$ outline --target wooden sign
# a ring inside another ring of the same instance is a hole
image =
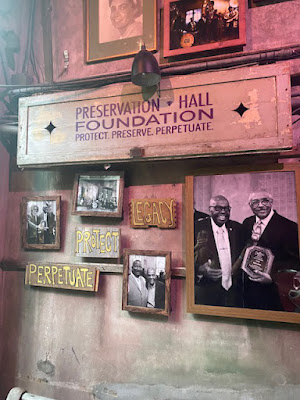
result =
[[[130,204],[130,223],[132,228],[149,228],[149,226],[156,226],[160,228],[176,228],[176,201],[173,199],[143,199],[139,200],[133,199]]]
[[[85,226],[78,226],[75,230],[75,255],[80,257],[103,258],[120,258],[120,229],[113,227]]]
[[[135,158],[150,160],[176,157],[203,156],[252,152],[281,151],[292,147],[290,73],[288,64],[274,64],[265,66],[255,66],[163,78],[160,85],[160,97],[156,94],[147,100],[143,99],[142,89],[130,83],[108,85],[99,89],[34,96],[20,99],[19,108],[19,125],[17,162],[20,167],[29,166],[73,164],[84,164],[107,161],[120,161]]]
[[[26,266],[25,283],[27,285],[58,288],[65,289],[70,289],[84,291],[98,291],[99,271],[94,267],[82,266],[66,264],[59,264],[49,263],[45,264],[33,263],[30,263]]]

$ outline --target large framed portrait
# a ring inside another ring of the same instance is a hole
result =
[[[92,62],[99,61],[121,57],[130,56],[140,51],[142,44],[146,45],[147,50],[152,51],[156,50],[157,46],[157,26],[156,21],[157,17],[156,0],[86,0],[86,58],[87,62]]]
[[[107,172],[89,172],[85,174],[76,174],[75,176],[73,193],[72,214],[84,216],[115,217],[122,217],[124,182],[124,172]]]
[[[21,205],[21,221],[22,243],[24,249],[41,249],[43,250],[60,249],[60,196],[41,196],[39,197],[23,197]]]
[[[201,314],[300,323],[300,276],[298,219],[300,214],[299,203],[300,171],[298,166],[290,166],[280,166],[273,170],[269,168],[258,172],[249,172],[245,169],[233,172],[219,171],[214,174],[200,174],[186,177],[186,199],[187,293],[188,312]]]
[[[218,0],[214,1],[204,0],[164,0],[164,56],[166,57],[194,53],[209,50],[216,50],[222,48],[240,46],[246,43],[245,30],[245,0]]]
[[[169,315],[170,309],[170,288],[171,274],[170,267],[171,253],[164,251],[145,251],[124,249],[124,256],[123,285],[122,309],[129,311],[147,313],[152,314]]]

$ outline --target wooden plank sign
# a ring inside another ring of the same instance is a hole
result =
[[[67,264],[45,263],[41,264],[35,262],[26,264],[25,283],[27,285],[47,287],[85,291],[98,291],[99,276],[99,272],[95,267],[89,266],[82,266]]]
[[[130,204],[130,223],[132,228],[149,228],[149,226],[156,226],[160,228],[176,228],[176,201],[173,199],[140,199],[142,200],[133,199]]]
[[[103,258],[120,258],[120,229],[113,227],[85,226],[78,226],[75,230],[75,255],[80,257]]]
[[[157,93],[145,100],[141,89],[131,83],[114,84],[95,89],[55,94],[40,95],[19,99],[19,125],[17,162],[20,167],[28,166],[78,164],[95,164],[96,162],[129,160],[135,158],[147,160],[168,159],[175,157],[203,156],[256,152],[272,152],[292,148],[290,73],[288,64],[274,64],[265,66],[254,66],[211,72],[168,77],[161,80],[159,97]]]

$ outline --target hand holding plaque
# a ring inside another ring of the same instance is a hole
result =
[[[242,268],[248,275],[250,280],[261,283],[271,283],[272,279],[270,275],[274,258],[274,256],[271,251],[271,250],[257,245],[253,245],[246,249],[242,263]]]

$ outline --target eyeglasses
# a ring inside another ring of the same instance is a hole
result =
[[[260,203],[264,206],[265,206],[269,205],[272,200],[268,198],[263,198],[261,199],[255,199],[250,201],[250,205],[254,208],[257,208],[258,207]]]
[[[215,209],[215,211],[220,212],[224,211],[226,212],[230,212],[231,208],[230,206],[226,206],[224,207],[220,206],[216,205],[218,206],[212,206],[210,207]]]

